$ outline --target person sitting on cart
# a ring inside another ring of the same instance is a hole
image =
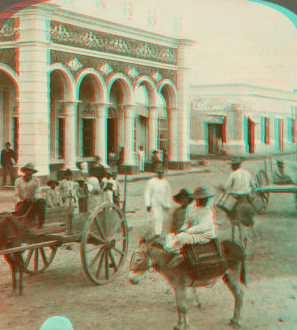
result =
[[[60,182],[56,180],[49,180],[47,183],[48,186],[52,188],[47,192],[46,199],[47,203],[47,207],[50,208],[61,206],[62,206],[62,200],[61,196],[59,192],[56,188],[57,187],[60,185]]]
[[[113,196],[114,186],[114,182],[112,178],[112,173],[110,169],[107,169],[106,172],[105,176],[102,180],[102,187],[103,199],[103,203],[113,203]]]
[[[78,182],[79,186],[77,189],[77,193],[79,208],[79,213],[82,213],[87,212],[88,198],[88,189],[86,181],[82,178],[75,181]]]
[[[276,184],[294,184],[293,180],[292,179],[289,175],[285,174],[284,167],[284,163],[281,159],[277,159],[276,162],[277,167],[276,169],[273,173],[273,183]]]
[[[34,227],[33,223],[36,217],[38,217],[38,225],[37,229],[43,228],[45,220],[46,208],[46,200],[41,197],[41,187],[40,182],[38,178],[33,176],[38,172],[33,163],[28,163],[20,169],[25,175],[17,179],[15,190],[16,202],[16,211],[11,214],[20,217],[24,215],[29,211],[26,218],[31,222],[32,226],[29,225],[29,227]]]

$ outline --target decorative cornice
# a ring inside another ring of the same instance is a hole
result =
[[[82,102],[80,109],[80,115],[81,117],[90,118],[95,118],[96,116],[96,112],[94,108],[93,108],[91,103],[89,102]]]
[[[15,20],[13,17],[6,22],[0,31],[0,42],[13,41],[17,39],[18,39],[19,34],[18,32],[18,28],[16,28],[15,21]]]
[[[80,68],[95,68],[101,72],[103,71],[106,78],[108,78],[111,74],[115,72],[127,74],[127,71],[132,68],[132,72],[139,73],[136,75],[134,74],[129,77],[133,81],[137,76],[141,75],[145,75],[150,76],[153,72],[157,72],[164,78],[171,80],[176,86],[176,75],[174,70],[170,70],[164,69],[141,65],[136,64],[131,67],[131,63],[109,60],[88,56],[80,55],[76,55],[69,53],[53,50],[51,50],[50,55],[51,59],[51,63],[66,63],[70,60],[74,58],[83,66]],[[74,74],[75,76],[75,71],[72,71]]]
[[[207,110],[241,110],[246,109],[248,105],[241,100],[239,99],[235,99],[234,96],[226,97],[228,96],[222,97],[210,97],[204,96],[203,98],[201,97],[197,97],[192,99],[190,104],[190,108],[192,111]]]
[[[49,32],[50,38],[53,43],[63,44],[80,48],[84,48],[93,50],[136,58],[140,58],[152,61],[175,65],[177,64],[177,49],[163,46],[138,40],[128,38],[93,30],[88,29],[76,26],[55,21],[51,21]]]

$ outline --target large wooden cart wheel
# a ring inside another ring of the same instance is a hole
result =
[[[263,169],[259,169],[256,175],[256,181],[257,187],[260,187],[268,185],[268,180],[264,170]],[[267,209],[269,201],[269,192],[264,192],[266,193],[261,193],[259,194],[262,199],[263,203],[263,208],[258,212],[263,212]]]
[[[123,265],[128,249],[128,230],[126,220],[122,212],[115,204],[106,203],[94,210],[94,211],[87,221],[84,228],[81,245],[81,256],[83,269],[90,280],[97,285],[109,283],[114,280],[119,273]]]
[[[57,250],[57,246],[44,246],[46,247],[42,247],[33,249],[29,249],[27,250],[22,253],[22,257],[21,264],[19,265],[25,273],[34,275],[42,272],[46,270],[54,260]]]

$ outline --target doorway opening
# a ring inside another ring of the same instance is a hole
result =
[[[248,152],[251,154],[253,154],[255,150],[254,149],[254,139],[255,125],[254,121],[250,118],[248,116]]]
[[[220,145],[221,143],[222,145],[223,137],[223,124],[217,124],[209,123],[208,126],[208,152],[211,154],[219,154],[220,152]]]

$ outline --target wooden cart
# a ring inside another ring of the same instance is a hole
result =
[[[30,230],[24,231],[17,237],[20,246],[4,250],[0,250],[0,255],[15,254],[19,269],[28,274],[37,274],[43,272],[50,266],[54,259],[58,248],[65,244],[74,243],[80,243],[81,262],[85,273],[91,282],[98,285],[106,284],[114,280],[118,276],[126,258],[128,250],[129,235],[127,223],[125,215],[126,201],[127,180],[125,180],[124,198],[122,211],[116,204],[105,203],[95,208],[92,212],[76,214],[72,213],[70,207],[60,207],[52,208],[47,210],[43,234],[30,232]],[[8,212],[1,217],[9,216]]]
[[[259,211],[263,212],[267,209],[269,201],[269,197],[271,193],[292,193],[297,194],[297,185],[293,184],[278,184],[274,183],[273,176],[273,171],[274,167],[273,162],[271,157],[264,158],[264,168],[258,170],[256,174],[256,184],[257,188],[255,190],[261,196],[263,203],[263,208]],[[295,206],[297,206],[296,201],[295,202]]]

